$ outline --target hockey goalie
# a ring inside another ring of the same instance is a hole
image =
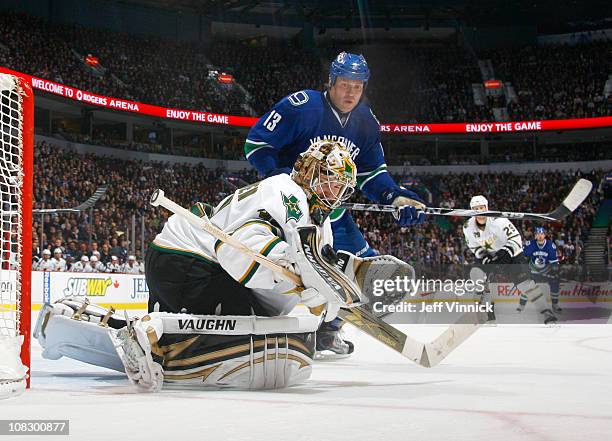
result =
[[[44,349],[43,356],[52,359],[66,356],[96,365],[126,372],[131,381],[144,390],[159,390],[163,383],[249,389],[278,388],[302,382],[310,376],[315,344],[315,333],[321,322],[333,320],[340,309],[360,305],[366,301],[364,283],[371,277],[372,262],[343,252],[337,254],[333,251],[329,213],[352,194],[356,183],[356,167],[345,147],[337,142],[322,141],[314,144],[298,158],[291,175],[277,175],[238,190],[213,207],[203,203],[196,203],[191,210],[248,247],[301,277],[299,286],[257,262],[250,256],[189,223],[184,217],[173,214],[149,247],[146,258],[146,278],[149,289],[148,314],[141,319],[131,320],[82,301],[69,298],[45,307],[40,315],[35,334]],[[310,308],[312,314],[287,315],[299,302]],[[385,262],[402,263],[387,255]]]

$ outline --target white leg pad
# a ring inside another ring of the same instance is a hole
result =
[[[158,390],[161,386],[154,381],[156,371],[163,367],[164,383],[191,388],[196,387],[250,389],[269,389],[282,388],[303,382],[310,377],[312,369],[312,356],[314,352],[314,339],[310,340],[306,336],[316,331],[320,318],[313,316],[296,317],[292,316],[271,317],[243,316],[222,316],[157,313],[151,313],[133,323],[135,339],[146,354],[137,354],[134,360],[144,360],[132,365],[152,372],[135,372],[133,381],[143,389]],[[177,347],[183,347],[185,352],[181,352]],[[161,340],[165,333],[169,336]]]
[[[75,310],[61,303],[44,305],[40,313],[34,334],[43,348],[43,357],[49,359],[58,359],[63,356],[97,366],[104,367],[118,371],[124,372],[124,368],[111,338],[111,334],[116,333],[115,329],[101,326],[97,323],[72,319]]]

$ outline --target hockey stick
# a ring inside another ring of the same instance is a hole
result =
[[[427,207],[420,209],[426,214],[440,216],[449,216],[470,217],[477,216],[505,218],[519,220],[552,221],[560,221],[575,210],[588,196],[592,189],[593,184],[589,181],[585,179],[580,179],[574,186],[561,205],[551,212],[547,213],[532,213],[497,211],[479,211],[463,209],[457,209],[433,207]],[[344,203],[339,208],[361,211],[396,212],[401,208],[393,205],[372,204]]]
[[[73,208],[63,208],[59,209],[55,208],[51,209],[36,209],[32,210],[33,214],[47,214],[64,213],[68,213],[81,212],[93,207],[98,200],[104,195],[107,189],[107,186],[101,186],[96,189],[92,196],[88,198],[85,202]]]
[[[478,321],[469,314],[462,316],[461,323],[452,325],[436,339],[429,343],[425,344],[410,337],[372,314],[363,307],[360,306],[348,309],[340,309],[339,316],[374,338],[416,363],[424,367],[433,367],[446,357],[453,350],[469,337],[478,327]],[[153,206],[161,206],[184,218],[195,227],[202,229],[218,239],[223,241],[248,255],[256,261],[286,278],[291,282],[301,285],[301,280],[299,276],[243,244],[214,225],[206,215],[200,217],[169,199],[165,196],[163,191],[159,189],[153,192],[150,202]]]

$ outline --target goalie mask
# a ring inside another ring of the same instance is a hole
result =
[[[311,145],[296,161],[291,176],[294,181],[308,192],[311,209],[311,213],[318,208],[324,212],[328,213],[350,197],[354,191],[356,183],[356,166],[345,146],[341,143],[334,141],[320,141]]]

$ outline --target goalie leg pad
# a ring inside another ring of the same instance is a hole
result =
[[[34,332],[34,337],[37,338],[43,349],[42,356],[47,359],[58,359],[63,356],[97,366],[123,372],[124,368],[115,348],[112,337],[117,331],[114,329],[125,325],[125,321],[112,311],[89,303],[85,300],[63,299],[53,304],[45,304],[40,312]]]
[[[302,382],[310,377],[314,345],[313,334],[319,323],[318,317],[278,317],[194,315],[165,313],[151,313],[133,324],[135,336],[146,356],[148,351],[156,369],[163,369],[164,382],[173,386],[246,389],[275,389],[289,386]],[[150,382],[156,373],[141,372],[131,375],[134,368],[150,369],[150,363],[145,361],[135,363],[126,371],[135,384],[156,390],[157,386]],[[136,355],[135,359],[142,359],[142,355]]]

